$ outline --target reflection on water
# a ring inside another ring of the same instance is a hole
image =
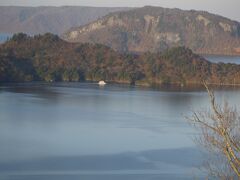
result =
[[[16,84],[0,85],[0,179],[48,179],[85,179],[89,180],[102,179],[129,179],[134,180],[163,178],[167,179],[192,178],[200,174],[195,170],[202,162],[202,155],[191,139],[196,132],[186,122],[183,116],[189,114],[191,109],[197,109],[201,107],[208,107],[208,98],[204,89],[193,87],[159,87],[154,89],[148,88],[109,84],[104,87],[100,87],[96,84],[88,83],[60,83],[52,84],[29,83],[25,84]],[[240,99],[239,87],[218,87],[216,94],[219,102],[229,99],[233,104],[237,104]]]

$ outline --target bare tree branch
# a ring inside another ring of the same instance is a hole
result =
[[[210,90],[206,82],[203,83],[208,93],[210,99],[211,111],[199,112],[194,111],[191,118],[187,117],[188,121],[197,128],[201,130],[201,136],[199,137],[202,145],[213,155],[216,155],[217,152],[219,157],[220,156],[224,158],[227,163],[227,166],[223,166],[219,164],[208,163],[211,168],[207,169],[210,171],[209,174],[214,174],[223,179],[232,179],[236,178],[240,179],[240,115],[236,109],[229,106],[226,101],[222,107],[217,104],[215,98],[214,91]],[[223,170],[223,168],[224,167],[227,169]],[[214,170],[216,172],[210,172]],[[229,174],[226,173],[229,172]]]

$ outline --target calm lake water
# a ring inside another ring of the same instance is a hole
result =
[[[216,63],[227,63],[240,64],[240,56],[218,56],[211,55],[207,56],[203,56],[206,57],[204,58],[211,62]]]
[[[8,33],[0,33],[0,43],[5,43],[3,42],[7,41],[7,39],[12,37],[12,34]]]
[[[72,179],[95,180],[145,180],[168,179],[192,179],[196,177],[202,177],[202,173],[197,170],[203,161],[203,155],[192,141],[193,137],[197,135],[194,129],[188,125],[183,116],[191,114],[191,110],[208,107],[208,98],[206,92],[200,88],[182,88],[166,87],[157,89],[134,87],[123,85],[109,84],[104,87],[100,87],[93,83],[58,83],[54,84],[34,83],[0,85],[0,179],[9,180],[67,180]],[[240,88],[226,87],[216,89],[217,100],[221,103],[225,99],[236,105],[240,102]]]

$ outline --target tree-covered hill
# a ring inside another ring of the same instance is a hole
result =
[[[196,53],[207,54],[234,55],[240,55],[240,23],[221,16],[202,11],[173,9],[149,6],[141,8],[136,8],[128,11],[111,13],[87,25],[81,26],[77,28],[72,28],[61,36],[66,40],[72,42],[87,42],[104,44],[118,51],[128,52],[158,52],[172,47],[183,46],[190,48]]]
[[[240,84],[240,66],[232,64],[216,64],[208,62],[203,58],[193,53],[191,50],[184,47],[177,47],[166,50],[160,53],[145,53],[140,55],[128,54],[120,54],[106,46],[98,44],[91,44],[69,43],[62,40],[57,35],[48,34],[31,37],[24,34],[18,34],[13,36],[10,40],[0,46],[0,82],[13,82],[36,81],[82,81],[89,80],[94,81],[105,80],[111,82],[121,82],[133,84],[144,84],[148,85],[166,83],[179,83],[183,84],[196,83],[201,83],[201,80],[206,80],[210,83],[225,84]]]

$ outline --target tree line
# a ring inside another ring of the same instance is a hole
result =
[[[240,66],[232,64],[225,64],[221,63],[217,64],[208,62],[202,57],[193,53],[191,50],[185,47],[176,47],[157,53],[151,53],[149,52],[138,55],[134,54],[121,54],[104,45],[87,43],[83,44],[79,43],[69,43],[64,41],[57,36],[49,33],[43,35],[39,35],[31,37],[25,34],[21,33],[15,35],[5,43],[0,46],[0,82],[14,82],[37,81],[87,81],[85,80],[96,81],[103,80],[111,82],[120,82],[132,84],[143,84],[147,85],[176,83],[181,84],[199,83],[204,80],[210,83],[219,84],[240,84]]]

